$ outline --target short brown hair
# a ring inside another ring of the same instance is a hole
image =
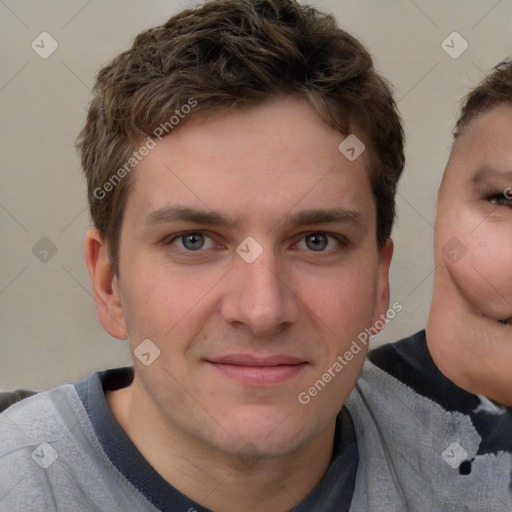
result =
[[[144,31],[136,37],[132,47],[99,71],[85,125],[77,141],[88,186],[88,198],[92,220],[106,242],[114,272],[118,273],[118,249],[123,210],[130,184],[126,164],[144,136],[149,144],[159,126],[169,126],[169,118],[184,105],[194,105],[193,112],[179,123],[180,128],[191,117],[212,115],[221,110],[259,104],[272,97],[291,95],[304,98],[313,106],[323,120],[347,136],[354,127],[360,130],[371,159],[370,175],[377,213],[377,240],[380,248],[389,237],[394,222],[396,186],[404,165],[403,129],[389,85],[374,69],[370,54],[358,40],[336,26],[335,18],[292,0],[212,0],[195,9],[188,9],[171,18],[163,25]],[[112,181],[117,170],[119,180]]]
[[[488,76],[463,99],[463,104],[461,109],[461,113],[455,127],[454,134],[455,140],[471,124],[474,119],[482,114],[487,112],[500,103],[512,103],[512,60],[506,60],[497,65]]]

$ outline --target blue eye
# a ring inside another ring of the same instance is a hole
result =
[[[302,249],[308,249],[314,252],[324,252],[325,248],[332,249],[336,248],[340,245],[340,241],[335,237],[322,232],[314,232],[316,233],[311,233],[303,237],[299,243],[297,244],[297,248]]]
[[[347,247],[351,244],[340,235],[333,235],[322,232],[313,232],[303,236],[295,246],[296,248],[310,252],[314,252],[318,253],[335,251],[341,247]],[[182,251],[189,253],[197,253],[212,249],[219,247],[216,241],[201,231],[189,231],[191,232],[181,233],[167,239],[166,245],[171,245]]]
[[[215,247],[216,245],[214,241],[203,233],[199,232],[188,232],[190,233],[181,234],[169,241],[169,243],[175,245],[181,249],[188,251],[199,251],[202,249],[209,249]]]

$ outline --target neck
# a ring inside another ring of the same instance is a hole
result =
[[[236,510],[240,512],[288,511],[302,501],[318,483],[327,470],[332,456],[335,426],[334,422],[321,434],[292,453],[276,458],[262,458],[250,452],[242,456],[235,457],[220,452],[210,445],[190,435],[177,427],[161,415],[145,394],[136,378],[129,387],[106,394],[113,415],[136,447],[156,471],[171,485],[191,499],[211,510]]]

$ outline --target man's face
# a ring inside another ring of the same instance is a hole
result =
[[[132,352],[147,338],[161,353],[148,367],[135,358],[135,380],[148,410],[157,411],[160,418],[194,438],[233,456],[245,447],[270,456],[288,453],[332,426],[337,413],[354,386],[364,360],[364,349],[305,406],[298,401],[298,394],[307,390],[345,353],[361,331],[370,326],[388,307],[387,273],[391,254],[390,243],[380,252],[376,244],[376,212],[368,174],[369,158],[366,152],[351,163],[337,148],[345,137],[323,123],[309,104],[289,97],[245,110],[237,110],[203,121],[193,120],[162,141],[138,166],[126,204],[120,243],[119,292]]]
[[[439,193],[435,235],[436,279],[428,331],[429,345],[435,360],[447,376],[462,387],[477,394],[483,394],[502,403],[512,405],[512,120],[512,104],[502,104],[477,118],[459,138],[447,167],[445,178]]]

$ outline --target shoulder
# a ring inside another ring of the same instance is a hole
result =
[[[12,405],[24,399],[37,393],[36,391],[26,390],[22,389],[18,389],[11,392],[0,392],[0,413]]]
[[[68,384],[27,398],[12,405],[0,414],[0,489],[0,495],[4,497],[0,505],[0,511],[5,506],[11,506],[7,510],[55,510],[52,504],[51,494],[48,493],[48,475],[45,471],[53,465],[61,453],[71,430],[80,427],[87,420],[87,416],[76,397],[76,393],[72,385]]]
[[[426,343],[425,332],[421,332],[398,342],[383,346],[370,354],[360,378],[346,405],[354,419],[361,462],[357,492],[362,497],[374,495],[374,488],[385,489],[380,498],[407,503],[411,510],[421,510],[426,501],[441,508],[455,505],[456,497],[465,496],[464,503],[484,507],[483,501],[512,504],[511,483],[512,459],[512,416],[509,410],[497,408],[492,414],[479,408],[482,399],[459,388],[443,376],[431,359]]]
[[[447,410],[456,410],[467,413],[478,407],[480,401],[478,397],[459,388],[441,373],[432,358],[428,349],[425,331],[424,330],[394,343],[386,344],[369,353],[368,358],[371,365],[367,365],[366,371],[363,377],[368,374],[379,375],[379,372],[371,371],[372,365],[382,371],[381,378],[385,379],[385,374],[395,379],[417,394],[438,403]]]
[[[437,412],[447,419],[451,416],[459,418],[466,418],[482,439],[479,449],[479,453],[506,451],[512,452],[512,409],[495,405],[489,399],[467,392],[450,381],[437,367],[428,350],[425,330],[397,342],[385,345],[370,353],[360,381],[369,384],[378,395],[380,390],[386,390],[386,400],[392,405],[394,392],[402,398],[411,402],[410,408],[413,412],[423,408],[431,413]]]
[[[143,494],[126,480],[109,459],[99,441],[91,420],[92,415],[101,416],[107,404],[102,389],[102,385],[117,386],[130,377],[129,369],[95,372],[87,379],[75,384],[67,384],[25,399],[13,405],[0,414],[0,512],[18,510],[54,512],[65,510],[87,511],[92,510],[107,510],[111,512],[121,512],[127,510],[156,511]]]
[[[8,446],[20,441],[26,444],[31,441],[36,441],[41,438],[53,435],[62,435],[62,426],[67,420],[74,422],[86,420],[87,416],[77,397],[73,384],[66,384],[50,390],[36,394],[15,403],[0,414],[0,433],[3,439],[8,441]],[[10,449],[3,442],[0,451],[0,457]]]

